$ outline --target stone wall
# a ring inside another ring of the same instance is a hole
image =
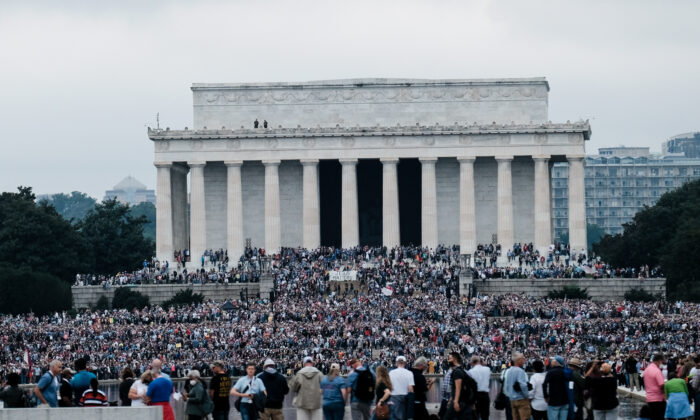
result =
[[[249,296],[255,296],[259,290],[264,289],[269,291],[271,288],[267,283],[261,287],[261,283],[234,283],[230,284],[209,284],[201,285],[183,284],[161,285],[135,285],[129,287],[134,291],[139,292],[149,297],[151,304],[159,304],[169,299],[182,289],[191,289],[195,293],[200,293],[204,295],[206,299],[212,299],[222,302],[226,300],[239,299],[241,290],[248,289]],[[106,296],[111,305],[116,287],[113,286],[107,289],[97,286],[72,286],[73,302],[73,307],[77,309],[87,308],[95,305],[101,296]]]
[[[148,420],[163,420],[163,412],[161,407],[94,407],[92,408],[63,408],[59,409],[43,408],[11,409],[6,409],[0,410],[0,420],[24,420],[29,418],[33,419],[48,420],[104,420],[111,419]]]
[[[647,279],[627,278],[601,279],[491,279],[484,282],[476,279],[473,284],[481,295],[525,294],[529,296],[538,297],[546,296],[549,291],[561,289],[567,285],[572,285],[587,289],[591,299],[599,301],[610,300],[619,300],[624,298],[624,294],[630,289],[641,288],[651,293],[666,296],[666,279],[662,278]]]

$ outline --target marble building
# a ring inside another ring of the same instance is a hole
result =
[[[552,218],[550,194],[550,169],[555,162],[569,162],[569,227],[572,249],[580,250],[586,243],[586,221],[584,192],[585,141],[592,135],[588,122],[551,123],[548,119],[548,82],[543,78],[467,80],[359,79],[295,83],[193,84],[194,128],[147,130],[154,147],[157,172],[157,258],[172,261],[173,250],[190,249],[192,260],[197,262],[206,248],[225,248],[236,258],[247,243],[274,252],[282,247],[333,245],[349,247],[367,242],[370,237],[389,247],[406,243],[411,229],[417,229],[416,241],[428,246],[459,244],[462,253],[472,253],[478,243],[500,242],[507,250],[515,242],[532,242],[543,252],[552,241]],[[375,203],[376,215],[369,218],[366,202]],[[410,180],[403,179],[408,167],[416,168]],[[336,228],[339,235],[338,243],[328,243]],[[417,194],[407,202],[406,191]]]

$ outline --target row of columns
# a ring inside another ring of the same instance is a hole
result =
[[[476,247],[476,218],[474,170],[475,157],[457,157],[460,166],[459,225],[460,247],[463,253],[472,253]],[[541,253],[545,253],[551,241],[551,228],[549,155],[532,156],[535,163],[534,197],[535,231],[534,244]],[[173,249],[173,233],[171,163],[157,163],[157,258],[171,261]],[[345,249],[359,244],[359,216],[356,167],[359,159],[339,159],[342,167],[341,243]],[[303,247],[313,249],[320,246],[320,216],[318,166],[319,159],[300,160],[303,167]],[[197,261],[206,250],[206,215],[204,185],[204,162],[187,162],[191,172],[190,185],[190,248],[193,261]],[[243,229],[241,161],[226,161],[227,173],[227,248],[234,258],[244,251]],[[383,244],[389,248],[400,243],[400,220],[398,194],[398,158],[383,158],[382,203]],[[498,168],[497,197],[497,227],[498,241],[508,250],[514,242],[512,176],[511,164],[514,156],[496,156]],[[438,245],[438,225],[436,179],[436,158],[420,158],[422,191],[421,237],[423,246],[434,248]],[[265,248],[271,253],[277,252],[281,245],[279,171],[280,160],[264,160],[265,170]],[[570,242],[574,250],[585,246],[586,231],[583,168],[583,157],[570,158],[569,201]]]

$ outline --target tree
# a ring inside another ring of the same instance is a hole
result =
[[[605,230],[597,224],[587,223],[587,250],[593,249],[594,245],[598,243],[606,234]],[[565,244],[569,243],[569,235],[567,231],[566,233],[562,234],[560,238],[560,242]]]
[[[652,302],[656,301],[661,300],[661,296],[655,295],[641,288],[635,288],[628,290],[624,295],[624,299],[635,302]]]
[[[204,300],[204,295],[200,293],[194,293],[192,289],[181,289],[170,299],[164,302],[162,306],[165,308],[172,306],[178,307],[179,306],[185,306],[201,304]]]
[[[42,200],[53,206],[60,215],[65,219],[75,224],[84,218],[89,211],[93,209],[96,203],[95,199],[82,192],[74,191],[69,195],[61,193],[52,195],[48,199]]]
[[[663,195],[653,207],[647,207],[636,214],[631,222],[624,225],[623,234],[604,237],[594,249],[604,260],[614,266],[623,267],[660,266],[662,271],[667,277],[667,296],[671,299],[678,299],[700,301],[700,286],[695,264],[690,263],[700,252],[700,180],[695,180]]]
[[[128,205],[119,203],[116,199],[108,199],[96,205],[82,221],[78,223],[77,227],[84,237],[90,249],[90,261],[94,272],[104,274],[114,274],[121,271],[138,269],[141,265],[143,260],[149,258],[154,254],[155,246],[153,241],[144,237],[142,228],[147,222],[146,216],[134,217],[131,213]]]
[[[145,237],[154,241],[155,241],[156,237],[156,208],[152,203],[148,202],[142,202],[130,208],[133,217],[137,217],[145,216],[147,221],[144,225],[144,229],[143,233]]]
[[[47,271],[65,281],[72,281],[76,273],[83,271],[86,267],[86,262],[83,256],[86,250],[82,237],[69,222],[64,219],[56,212],[55,208],[44,201],[37,204],[31,188],[19,186],[17,193],[4,192],[0,196],[0,262],[14,268],[25,268],[40,272]]]
[[[548,293],[548,297],[552,299],[579,299],[586,300],[590,298],[587,289],[583,288],[573,285],[566,285],[561,289],[557,290],[553,290]]]
[[[115,290],[112,302],[112,307],[115,309],[122,309],[133,310],[134,308],[141,309],[149,305],[149,298],[141,293],[134,291],[127,287],[120,287]]]
[[[38,315],[43,315],[58,311],[70,309],[72,305],[72,296],[69,284],[48,273],[35,271],[29,268],[16,268],[5,265],[0,265],[0,304],[0,313],[7,314],[18,314],[32,312]]]

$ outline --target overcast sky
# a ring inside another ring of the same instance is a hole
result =
[[[663,139],[700,128],[700,1],[527,0],[499,1],[409,1],[352,0],[340,1],[186,1],[126,0],[46,1],[0,0],[0,191],[14,191],[18,185],[32,186],[37,193],[83,191],[101,200],[105,191],[130,174],[154,189],[153,145],[146,136],[146,126],[155,126],[155,113],[160,112],[161,125],[179,129],[192,125],[192,100],[189,85],[194,82],[242,82],[297,81],[366,77],[449,78],[546,77],[550,84],[550,119],[555,122],[590,118],[594,137],[587,144],[588,154],[611,145],[648,146],[658,152]]]

